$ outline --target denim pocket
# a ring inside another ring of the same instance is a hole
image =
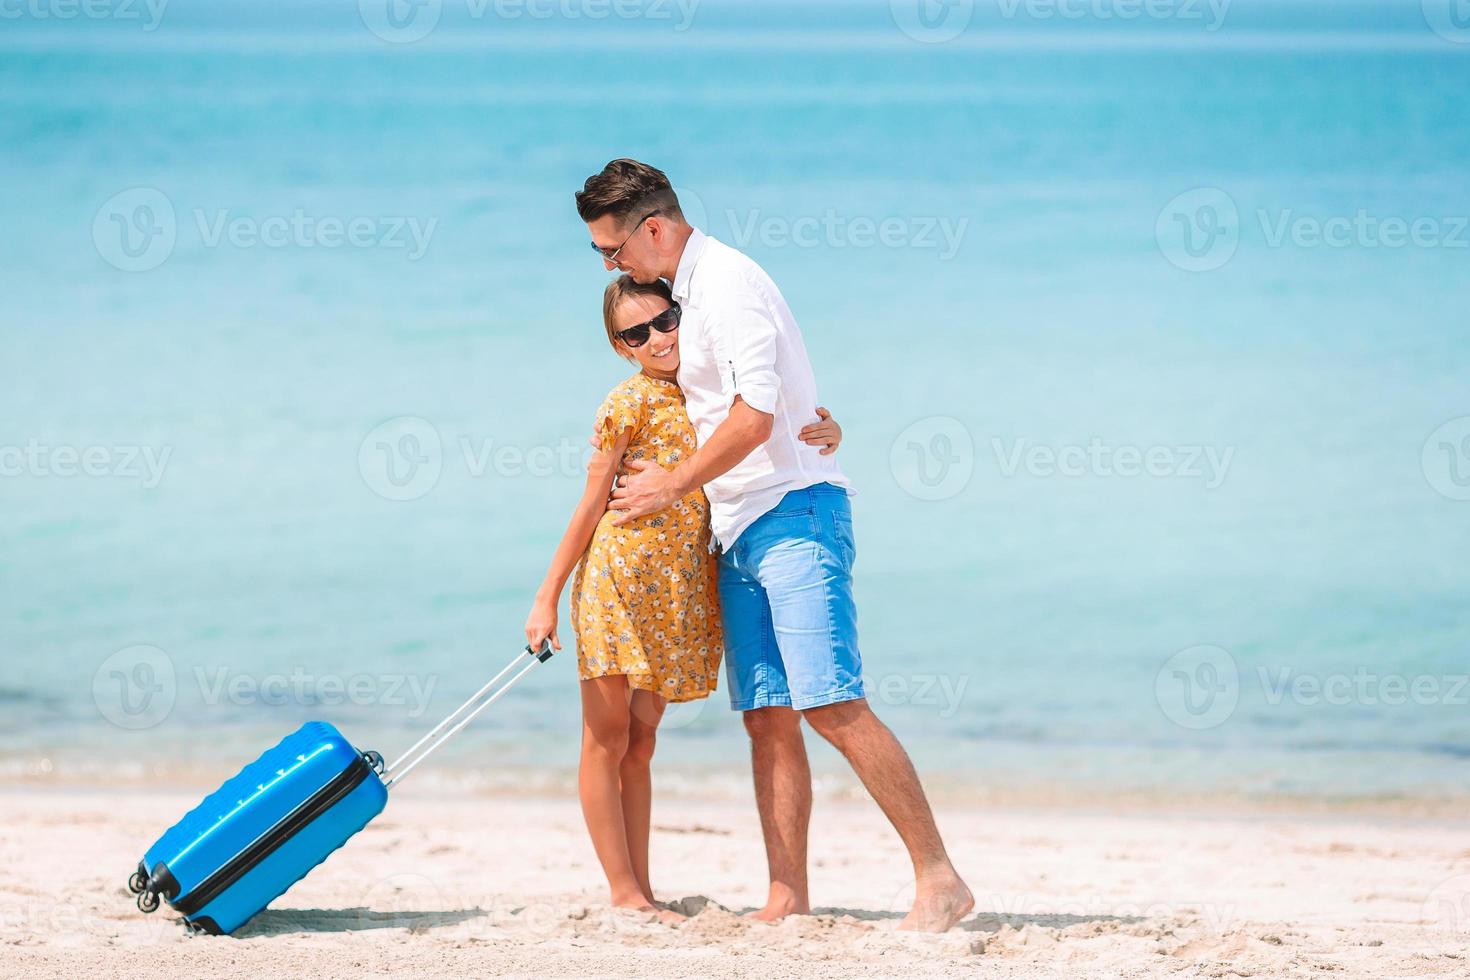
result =
[[[834,538],[845,566],[850,569],[854,564],[856,556],[855,537],[852,520],[850,514],[839,511],[832,514],[834,530]]]

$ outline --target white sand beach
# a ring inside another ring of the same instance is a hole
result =
[[[7,872],[0,884],[0,974],[19,977],[448,977],[759,976],[763,978],[876,976],[1115,977],[1465,977],[1470,969],[1470,845],[1451,824],[1351,816],[1086,814],[1058,809],[939,809],[958,866],[976,892],[977,911],[946,935],[912,935],[894,930],[909,895],[905,855],[875,807],[818,801],[812,845],[813,914],[766,926],[740,917],[762,897],[763,858],[754,810],[744,802],[656,801],[653,857],[655,887],[692,917],[675,927],[609,909],[574,799],[436,798],[418,794],[395,800],[377,821],[234,937],[188,937],[167,908],[149,917],[137,912],[123,884],[140,851],[195,800],[181,792],[101,791],[39,786],[0,793],[0,850]]]

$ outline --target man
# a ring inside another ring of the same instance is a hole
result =
[[[719,576],[731,707],[741,711],[751,740],[755,790],[770,872],[769,898],[754,917],[770,921],[810,911],[806,870],[812,782],[800,725],[803,719],[842,753],[896,829],[911,855],[916,879],[916,899],[900,928],[941,932],[955,925],[973,907],[973,898],[949,860],[921,785],[906,752],[865,701],[851,580],[854,545],[846,479],[833,457],[800,442],[797,432],[816,417],[815,381],[800,330],[774,282],[749,258],[686,224],[670,182],[661,171],[631,159],[612,160],[576,194],[577,207],[608,270],[618,269],[645,283],[665,278],[682,309],[678,379],[700,442],[696,453],[672,471],[647,461],[634,461],[614,488],[611,506],[624,522],[662,510],[702,484],[710,501],[713,532],[721,548]]]

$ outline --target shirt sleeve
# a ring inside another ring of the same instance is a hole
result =
[[[777,327],[775,321],[760,295],[753,290],[745,292],[734,306],[721,320],[728,362],[719,366],[732,378],[732,396],[739,395],[751,407],[767,414],[775,414],[780,385],[780,377],[777,371]]]

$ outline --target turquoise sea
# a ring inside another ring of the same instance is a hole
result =
[[[529,600],[576,498],[592,410],[628,368],[608,351],[598,316],[605,273],[587,248],[570,193],[612,156],[638,156],[668,171],[696,222],[765,265],[802,321],[822,394],[847,430],[840,460],[856,484],[860,625],[874,702],[942,793],[973,798],[1091,794],[1345,802],[1461,799],[1470,779],[1470,30],[1449,2],[1172,4],[1139,18],[1127,2],[995,3],[545,2],[98,3],[86,17],[59,0],[28,0],[0,18],[0,754],[9,776],[55,779],[227,770],[302,720],[321,716],[391,756],[516,652]],[[562,786],[577,754],[577,698],[571,645],[448,750],[438,777]],[[745,738],[721,691],[711,703],[672,711],[660,750],[666,773],[696,788],[742,781]]]

